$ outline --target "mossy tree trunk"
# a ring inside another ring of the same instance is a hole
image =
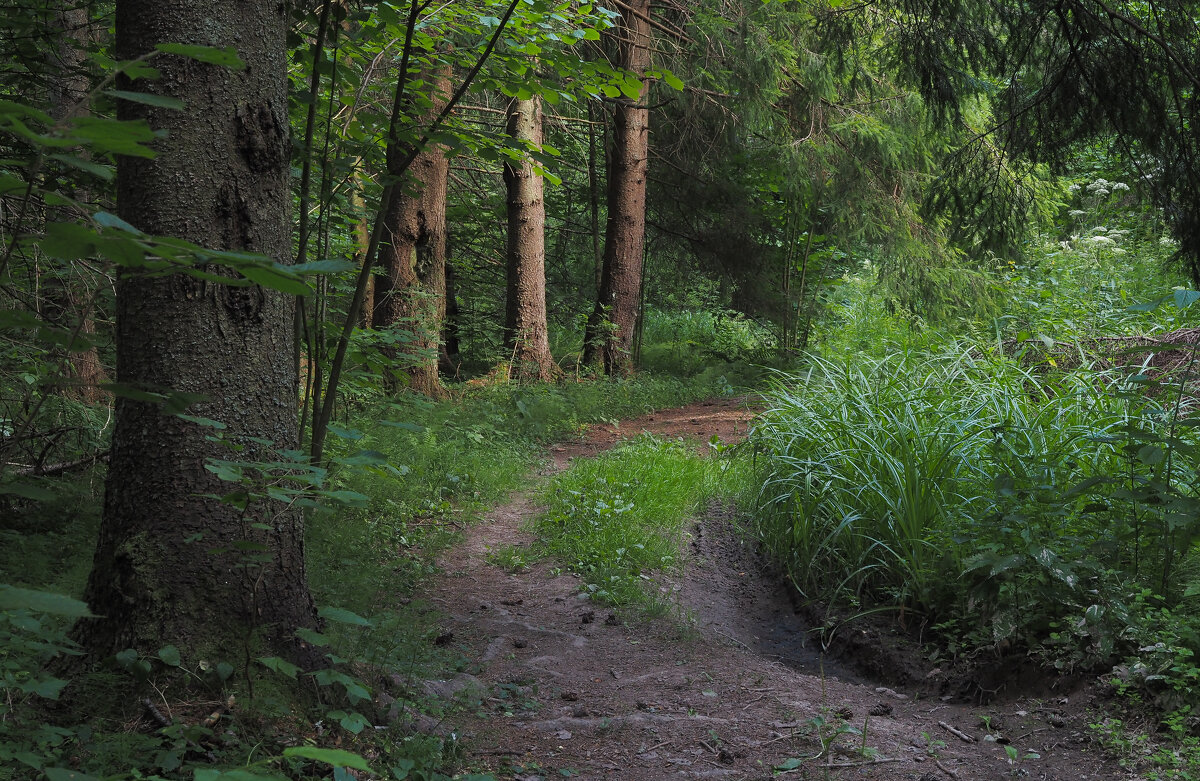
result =
[[[601,367],[609,375],[627,375],[633,371],[633,341],[639,308],[645,233],[645,212],[649,149],[647,95],[647,84],[643,78],[641,93],[636,101],[620,100],[615,105],[607,196],[608,212],[603,263],[599,293],[585,332],[584,363]],[[630,0],[621,4],[621,19],[616,31],[619,67],[643,75],[650,65],[650,0]]]
[[[410,188],[396,187],[383,216],[385,223],[378,254],[384,273],[375,277],[373,326],[378,329],[387,328],[411,336],[400,346],[391,350],[396,359],[391,385],[394,390],[402,384],[396,379],[407,377],[407,388],[432,397],[442,393],[438,372],[440,338],[446,311],[446,199],[449,164],[442,146],[430,143],[413,161],[407,172]],[[445,108],[451,93],[449,65],[422,75],[432,86],[431,102],[426,112],[429,123]],[[389,168],[406,158],[411,150],[404,142],[390,141],[387,155]]]
[[[543,177],[534,170],[530,157],[526,154],[519,162],[506,162],[503,171],[505,186],[508,230],[505,341],[506,350],[511,361],[509,375],[511,379],[549,381],[560,373],[549,349],[545,281],[545,210]],[[514,140],[537,148],[543,143],[541,99],[535,96],[527,99],[512,98],[508,107],[507,132]]]
[[[118,398],[101,531],[85,599],[100,618],[81,623],[77,636],[95,656],[131,648],[150,653],[168,643],[212,661],[239,661],[257,633],[268,648],[303,662],[313,661],[293,632],[318,623],[306,580],[302,514],[274,500],[254,500],[245,511],[209,495],[226,495],[236,488],[205,468],[210,458],[249,460],[272,457],[262,442],[291,450],[298,446],[297,378],[292,362],[294,297],[256,286],[232,287],[181,275],[153,277],[127,272],[117,282],[117,380],[125,385],[201,395],[189,414],[225,423],[224,439],[242,449],[237,453],[210,440],[215,430],[164,412],[160,405]],[[288,4],[218,1],[202,4],[184,0],[117,0],[115,56],[124,61],[147,55],[163,42],[235,47],[247,67],[235,71],[170,55],[153,58],[162,77],[120,87],[179,98],[186,108],[174,111],[122,100],[120,118],[144,120],[162,134],[153,159],[122,157],[118,162],[117,191],[119,216],[147,233],[180,237],[213,248],[259,253],[286,264],[291,254],[288,107],[286,89]]]

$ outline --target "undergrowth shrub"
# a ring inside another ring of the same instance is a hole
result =
[[[716,362],[744,362],[759,363],[773,360],[776,347],[776,335],[769,327],[738,312],[730,310],[690,310],[668,311],[651,309],[646,312],[642,333],[641,364],[655,371],[687,376],[701,372]]]

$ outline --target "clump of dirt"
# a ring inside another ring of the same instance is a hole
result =
[[[1124,774],[1088,751],[1087,702],[1070,694],[1052,699],[1015,698],[978,708],[921,696],[921,687],[883,681],[907,681],[928,671],[891,669],[881,653],[871,679],[852,669],[855,658],[895,642],[885,632],[854,636],[854,624],[841,628],[847,656],[834,662],[810,639],[808,620],[796,614],[787,590],[737,531],[734,509],[715,503],[693,524],[685,568],[667,588],[679,607],[676,615],[652,621],[621,616],[587,598],[579,580],[548,561],[514,574],[486,562],[495,547],[529,541],[521,525],[537,511],[523,494],[469,530],[465,541],[442,558],[443,575],[432,584],[426,597],[444,610],[443,637],[469,660],[468,670],[446,681],[423,682],[427,694],[461,704],[451,726],[471,765],[507,779],[768,779],[785,770],[798,778],[916,779],[1003,779],[1021,772],[1045,779],[1115,779]],[[644,430],[665,436],[689,436],[701,445],[715,433],[726,443],[745,435],[754,414],[740,399],[694,405],[590,432],[583,442],[563,444],[552,452],[557,469]],[[1038,757],[1010,762],[1005,744]]]

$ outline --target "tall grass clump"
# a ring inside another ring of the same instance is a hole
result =
[[[850,361],[816,358],[804,375],[779,375],[766,397],[768,407],[751,436],[758,466],[755,523],[758,535],[800,593],[808,599],[867,607],[889,606],[971,635],[976,647],[1045,641],[1068,617],[1097,624],[1087,639],[1098,655],[1114,652],[1116,630],[1100,627],[1102,615],[1124,609],[1121,601],[1148,588],[1163,605],[1179,602],[1195,574],[1192,544],[1200,530],[1196,499],[1196,443],[1186,401],[1164,384],[1146,392],[1116,372],[1039,373],[1008,358],[958,344],[936,353],[912,352]]]

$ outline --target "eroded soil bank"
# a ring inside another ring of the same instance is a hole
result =
[[[680,609],[674,616],[648,622],[621,617],[580,597],[580,581],[546,561],[514,575],[486,561],[490,550],[532,540],[521,526],[538,511],[529,497],[520,494],[469,530],[465,541],[442,557],[443,572],[424,597],[444,611],[443,636],[467,655],[472,672],[425,684],[434,695],[472,704],[442,726],[462,737],[471,763],[507,779],[767,779],[790,767],[784,778],[907,779],[982,779],[1022,777],[1069,780],[1125,778],[1126,772],[1101,760],[1089,745],[1090,695],[1082,690],[1058,691],[1054,681],[1041,681],[1036,697],[1003,694],[985,707],[940,700],[929,681],[942,673],[935,668],[888,670],[891,639],[886,628],[841,628],[863,635],[843,644],[846,658],[824,660],[780,582],[738,534],[733,510],[715,503],[693,524],[686,566],[671,588]],[[583,440],[554,447],[549,471],[565,468],[571,459],[591,456],[640,431],[694,438],[700,446],[715,434],[728,443],[745,436],[754,413],[740,400],[717,400],[659,413],[619,425],[593,429]],[[1010,741],[1020,757],[1013,765],[1003,744],[988,737]],[[912,654],[904,653],[896,663],[914,667]]]

